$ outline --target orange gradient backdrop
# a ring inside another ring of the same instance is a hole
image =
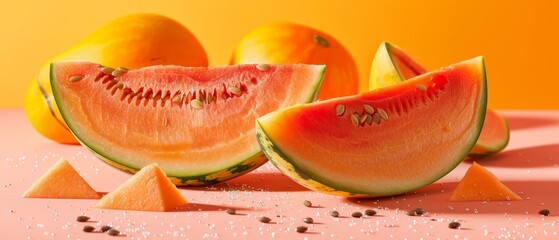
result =
[[[113,18],[133,13],[145,12],[162,14],[175,19],[183,24],[197,36],[207,51],[211,65],[226,65],[236,44],[251,29],[263,23],[274,21],[289,21],[317,28],[335,37],[348,48],[358,65],[360,78],[368,78],[371,62],[379,43],[385,39],[403,48],[430,70],[479,55],[485,55],[488,71],[489,107],[497,109],[559,109],[559,78],[555,71],[559,69],[559,3],[555,1],[498,1],[484,0],[462,1],[307,1],[295,0],[273,1],[184,0],[168,1],[141,0],[131,1],[111,1],[107,0],[85,1],[54,0],[50,1],[25,0],[5,2],[0,11],[0,54],[0,65],[2,70],[0,108],[21,108],[27,86],[44,62],[73,44]]]

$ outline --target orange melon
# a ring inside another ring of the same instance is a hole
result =
[[[470,167],[463,178],[453,192],[449,200],[450,201],[498,201],[519,200],[523,199],[515,193],[505,185],[494,175],[484,167],[475,162]]]
[[[76,199],[98,199],[102,197],[80,176],[67,160],[61,159],[51,167],[47,171],[44,175],[35,182],[22,196],[26,198],[53,198]]]
[[[169,211],[188,203],[180,193],[175,186],[166,176],[157,163],[153,163],[144,167],[131,178],[121,185],[115,190],[102,198],[95,207],[97,208],[110,209],[135,210],[152,211]]]

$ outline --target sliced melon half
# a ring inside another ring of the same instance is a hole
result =
[[[266,161],[255,138],[255,120],[268,112],[296,104],[313,101],[319,89],[324,71],[324,66],[299,64],[289,65],[243,65],[220,67],[207,67],[155,66],[132,70],[104,67],[94,63],[80,62],[52,63],[51,70],[51,80],[55,99],[65,122],[81,144],[92,151],[109,164],[132,173],[151,163],[157,163],[176,185],[195,185],[212,184],[238,176],[258,167]]]
[[[441,178],[453,169],[465,158],[476,142],[482,128],[486,107],[486,86],[484,62],[482,56],[419,76],[399,84],[393,85],[363,94],[290,107],[265,115],[257,120],[257,136],[262,149],[271,162],[287,175],[308,188],[330,194],[346,196],[381,196],[403,193],[429,184]]]

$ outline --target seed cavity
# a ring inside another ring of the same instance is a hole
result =
[[[70,82],[76,82],[81,80],[85,77],[77,75],[76,76],[72,76],[69,78]]]
[[[351,121],[353,125],[357,127],[358,126],[360,125],[360,119],[359,114],[355,113],[351,115]]]
[[[388,115],[386,111],[382,109],[378,108],[380,109],[377,109],[378,112],[381,118],[385,120],[388,120]]]
[[[113,71],[115,71],[115,69],[110,67],[105,66],[101,68],[101,71],[106,74],[108,75],[112,75]]]
[[[342,116],[345,112],[345,106],[341,104],[340,104],[336,106],[335,111],[337,116]]]
[[[313,35],[313,41],[319,45],[324,47],[328,47],[329,46],[329,42],[324,38],[319,35],[315,35],[317,34]]]
[[[421,84],[417,84],[416,87],[418,89],[422,91],[426,91],[426,87],[425,86]]]
[[[269,69],[269,65],[267,64],[258,64],[257,63],[256,68],[261,71],[265,71]]]
[[[174,103],[181,103],[183,99],[184,95],[179,92],[170,100]]]

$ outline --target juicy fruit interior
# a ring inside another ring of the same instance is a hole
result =
[[[66,123],[81,142],[102,157],[133,169],[137,169],[154,162],[158,163],[168,176],[179,177],[198,176],[213,173],[236,165],[260,153],[255,136],[254,122],[257,117],[274,110],[294,104],[312,101],[319,87],[324,67],[316,65],[292,65],[286,66],[266,65],[266,70],[253,65],[242,65],[229,67],[191,68],[175,66],[157,66],[128,71],[119,76],[103,73],[99,65],[91,63],[53,63],[51,72],[54,94]],[[71,81],[74,76],[84,77],[80,80]]]
[[[263,149],[267,156],[277,165],[287,164],[283,160],[293,165],[296,170],[294,179],[308,187],[321,189],[320,184],[350,193],[379,196],[400,193],[434,182],[452,170],[469,152],[480,134],[486,103],[485,71],[483,59],[480,57],[414,78],[402,83],[359,95],[292,107],[269,114],[258,120],[263,132],[275,144],[275,149]],[[388,118],[370,122],[361,120],[366,113],[366,105],[373,106],[375,113],[385,112]],[[269,151],[281,152],[285,159],[270,157]],[[351,120],[353,114],[360,116],[358,124]],[[339,106],[344,106],[343,114],[335,109]]]

